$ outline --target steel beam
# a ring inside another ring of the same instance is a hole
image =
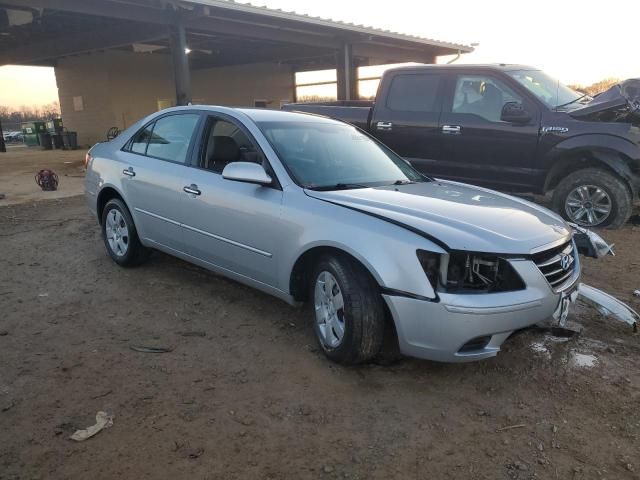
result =
[[[338,100],[358,100],[358,87],[357,68],[355,65],[353,54],[353,46],[349,43],[343,43],[341,51],[338,55],[337,68],[337,90]]]
[[[187,105],[192,102],[191,79],[187,50],[188,46],[186,40],[186,34],[184,26],[179,20],[171,36],[171,46],[176,94],[176,105],[181,106]]]

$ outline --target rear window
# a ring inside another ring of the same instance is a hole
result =
[[[190,142],[199,118],[199,114],[182,114],[178,115],[173,115],[161,118],[157,121],[153,129],[152,135],[148,142],[147,155],[161,159],[182,163],[185,162]]]
[[[124,149],[130,152],[179,163],[185,163],[193,134],[200,118],[199,114],[193,113],[186,114],[174,114],[163,117],[148,125],[137,133],[132,138]]]
[[[390,110],[406,112],[440,112],[440,103],[438,100],[438,93],[440,86],[442,76],[438,74],[406,74],[404,75],[397,75],[392,81],[387,100],[387,106]]]

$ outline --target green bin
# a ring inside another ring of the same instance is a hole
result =
[[[38,135],[41,134],[47,133],[46,127],[44,122],[28,122],[21,125],[21,128],[24,135],[24,143],[28,146],[39,146],[40,144]]]

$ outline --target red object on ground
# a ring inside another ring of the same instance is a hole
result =
[[[47,169],[43,169],[38,172],[35,176],[36,183],[41,187],[43,191],[56,191],[59,183],[57,174],[51,170]]]

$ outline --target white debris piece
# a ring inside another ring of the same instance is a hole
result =
[[[579,298],[594,306],[603,316],[611,316],[632,326],[636,331],[637,327],[637,323],[640,319],[638,313],[619,300],[604,292],[588,285],[584,284],[580,284],[579,289]]]
[[[86,429],[76,431],[73,435],[69,438],[76,441],[83,441],[88,439],[100,432],[102,430],[110,427],[113,425],[114,415],[102,411],[96,412],[96,424],[86,428]]]
[[[571,355],[570,363],[573,367],[584,368],[590,368],[594,367],[597,363],[597,357],[593,355],[579,353],[574,351]]]

